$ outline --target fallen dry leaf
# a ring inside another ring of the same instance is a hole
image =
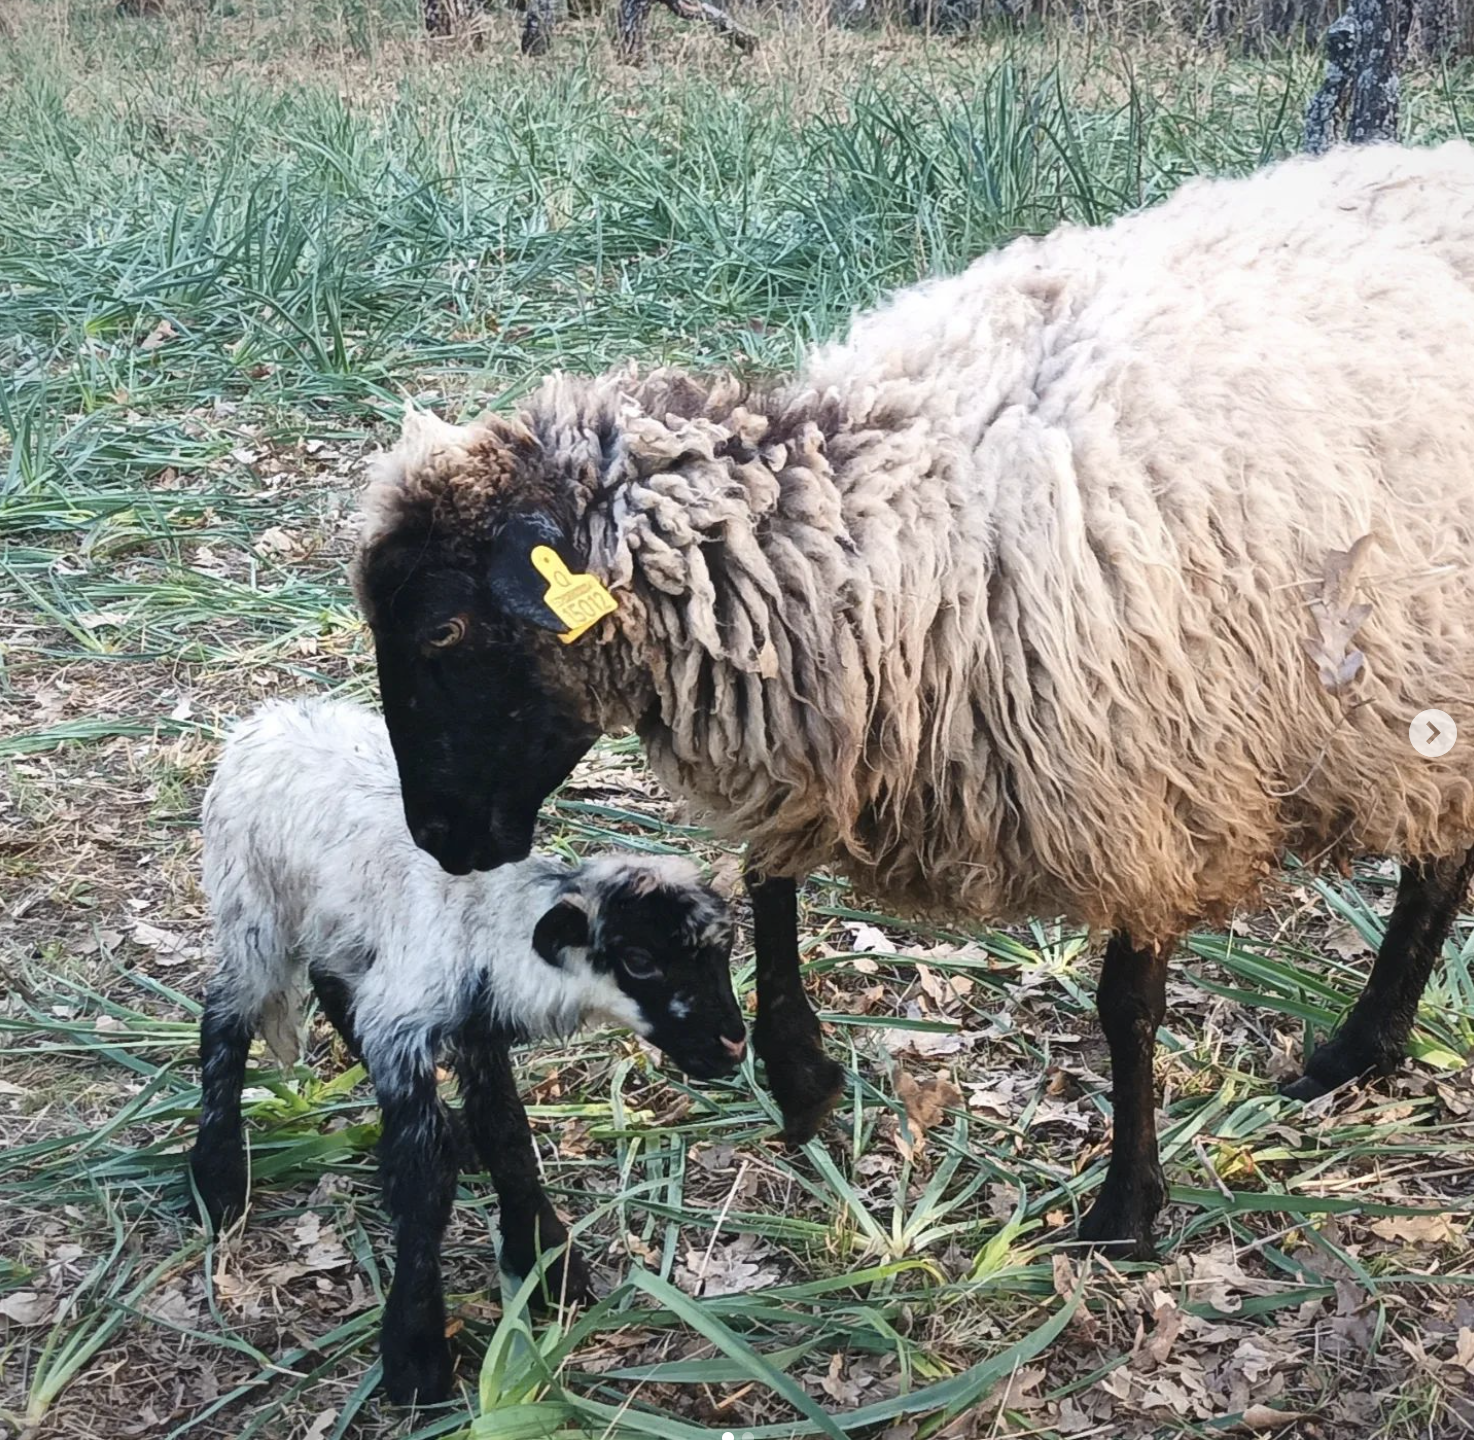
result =
[[[1474,1330],[1466,1326],[1459,1329],[1453,1363],[1474,1375]]]
[[[999,1413],[1014,1412],[1026,1412],[1037,1409],[1045,1403],[1043,1397],[1028,1393],[1039,1388],[1047,1376],[1043,1368],[1023,1367],[1013,1371],[1003,1389],[990,1399],[988,1407]]]
[[[264,556],[277,555],[290,555],[299,547],[299,540],[291,532],[279,527],[268,527],[259,534],[253,547],[257,553]]]
[[[853,944],[851,949],[855,952],[870,952],[879,954],[890,955],[897,953],[897,947],[891,939],[875,926],[867,924],[857,924],[852,927]]]
[[[198,1318],[198,1307],[185,1292],[181,1284],[173,1283],[145,1297],[138,1308],[144,1313],[167,1324],[188,1328],[193,1326]]]
[[[169,340],[176,337],[177,332],[168,320],[161,320],[140,343],[139,348],[144,351],[153,351]]]
[[[49,1320],[55,1307],[55,1297],[28,1291],[16,1291],[0,1299],[0,1315],[19,1325],[39,1325]]]
[[[860,1404],[863,1391],[870,1382],[871,1377],[846,1378],[844,1374],[844,1354],[837,1352],[831,1356],[826,1375],[819,1380],[820,1388],[839,1405],[852,1409]]]
[[[1363,652],[1351,644],[1354,635],[1371,613],[1370,603],[1353,603],[1355,586],[1373,538],[1370,534],[1361,537],[1345,551],[1332,551],[1328,553],[1319,597],[1308,603],[1316,625],[1316,633],[1303,639],[1305,649],[1316,665],[1322,685],[1335,694],[1350,685],[1362,670],[1365,660]]]
[[[304,1034],[302,1011],[294,996],[278,993],[269,998],[262,1010],[259,1029],[269,1051],[283,1071],[292,1069],[301,1057]]]
[[[709,1252],[695,1247],[688,1251],[683,1263],[676,1272],[676,1278],[682,1289],[694,1295],[708,1298],[743,1293],[777,1283],[778,1272],[763,1264],[773,1253],[754,1236],[744,1235],[727,1244],[715,1244]]]
[[[134,924],[132,938],[135,943],[153,951],[158,965],[174,966],[199,957],[201,953],[199,946],[190,943],[185,937],[173,932],[139,921]]]
[[[1285,1425],[1311,1418],[1310,1412],[1286,1411],[1257,1404],[1249,1406],[1231,1428],[1231,1433],[1256,1433],[1279,1428]]]
[[[1455,1242],[1462,1238],[1463,1231],[1453,1224],[1452,1217],[1446,1214],[1385,1217],[1370,1222],[1369,1229],[1382,1239],[1413,1244],[1437,1244]]]
[[[303,1440],[321,1440],[331,1429],[338,1417],[339,1411],[335,1408],[329,1408],[314,1419],[303,1435]]]
[[[926,1132],[940,1123],[948,1106],[962,1104],[962,1093],[948,1077],[937,1075],[918,1080],[907,1072],[893,1055],[893,1071],[896,1095],[905,1107],[906,1122],[897,1128],[896,1143],[907,1160],[914,1159],[924,1148]]]

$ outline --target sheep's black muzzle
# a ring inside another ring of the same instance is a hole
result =
[[[526,859],[531,850],[533,824],[509,825],[486,820],[458,807],[442,805],[420,810],[406,805],[406,817],[414,843],[433,857],[443,870],[457,876],[488,870]]]

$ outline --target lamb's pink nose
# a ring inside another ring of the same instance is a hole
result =
[[[745,1053],[746,1047],[746,1037],[734,1041],[722,1035],[722,1043],[727,1052],[735,1059],[741,1060]]]

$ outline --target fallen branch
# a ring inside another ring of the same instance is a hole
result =
[[[758,37],[737,22],[725,11],[706,0],[661,0],[671,12],[681,18],[691,20],[701,20],[712,25],[719,33],[727,37],[745,53],[754,52],[758,45]]]
[[[740,24],[725,10],[707,0],[661,0],[667,9],[682,20],[706,22],[745,53],[751,53],[758,48],[758,36]],[[646,24],[652,0],[619,0],[619,46],[622,58],[631,63],[638,63],[644,57]]]

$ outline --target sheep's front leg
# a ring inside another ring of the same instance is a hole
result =
[[[1113,1122],[1111,1153],[1105,1182],[1092,1208],[1079,1222],[1080,1239],[1117,1248],[1128,1258],[1149,1259],[1154,1255],[1153,1221],[1167,1199],[1167,1186],[1160,1162],[1155,1123],[1154,1059],[1157,1031],[1165,1015],[1165,984],[1170,946],[1137,949],[1126,932],[1116,932],[1108,943],[1097,992],[1098,1009],[1111,1054]]]
[[[844,1070],[824,1053],[818,1020],[805,994],[800,973],[796,880],[789,877],[761,877],[750,871],[744,876],[752,906],[756,972],[757,1012],[753,1030],[754,1048],[766,1067],[769,1085],[785,1121],[784,1139],[796,1147],[812,1138],[842,1095]]]
[[[1422,995],[1468,890],[1474,861],[1474,852],[1429,862],[1410,862],[1402,866],[1395,905],[1364,992],[1339,1030],[1308,1058],[1303,1076],[1280,1087],[1283,1094],[1296,1099],[1309,1100],[1369,1073],[1392,1074],[1403,1061]]]
[[[384,1200],[394,1228],[396,1247],[395,1273],[383,1317],[381,1347],[385,1391],[395,1404],[431,1404],[447,1399],[452,1387],[452,1356],[445,1332],[446,1321],[440,1265],[441,1242],[451,1213],[457,1174],[455,1147],[447,1115],[438,1098],[433,1055],[427,1044],[367,1046],[365,1058],[374,1079],[382,1113],[380,1155]]]
[[[217,1230],[243,1214],[247,1196],[247,1162],[242,1126],[242,1095],[246,1065],[258,1015],[242,1010],[228,987],[222,994],[213,986],[206,1002],[200,1026],[200,1055],[202,1071],[202,1098],[198,1137],[188,1160],[194,1184],[209,1220]]]
[[[541,1182],[530,1125],[514,1079],[508,1035],[479,1019],[466,1024],[458,1049],[457,1066],[464,1092],[466,1121],[473,1144],[492,1179],[499,1198],[503,1269],[520,1280],[534,1271],[540,1252],[567,1244],[569,1248],[550,1264],[544,1276],[542,1298],[555,1302],[592,1301],[592,1286],[583,1262],[569,1244],[568,1232],[548,1199]]]

